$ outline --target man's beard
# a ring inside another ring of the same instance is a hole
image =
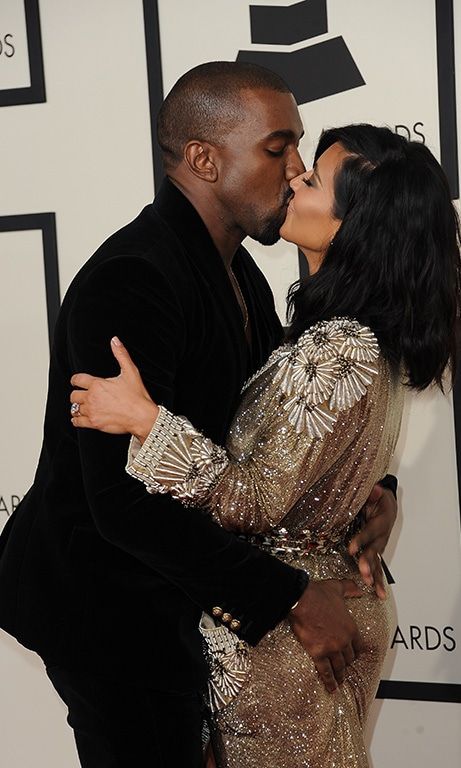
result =
[[[263,245],[273,245],[280,239],[280,235],[279,231],[284,219],[279,219],[275,220],[273,219],[265,223],[261,229],[254,235],[254,239]]]
[[[274,245],[280,238],[280,229],[285,220],[287,207],[289,200],[293,197],[293,193],[290,189],[286,195],[283,207],[276,216],[274,216],[262,223],[260,228],[252,237],[263,245]]]

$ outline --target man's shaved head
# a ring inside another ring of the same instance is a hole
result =
[[[164,154],[164,159],[167,166],[175,166],[182,160],[184,147],[190,140],[206,141],[218,145],[222,144],[224,137],[242,118],[245,108],[244,98],[242,92],[246,90],[270,90],[282,93],[290,93],[290,89],[280,77],[271,71],[257,65],[248,63],[223,61],[201,64],[183,75],[174,86],[166,98],[159,112],[157,124],[158,140]]]

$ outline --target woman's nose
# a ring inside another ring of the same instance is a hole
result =
[[[290,179],[289,184],[294,193],[298,189],[303,178],[305,174],[305,173],[302,172]]]

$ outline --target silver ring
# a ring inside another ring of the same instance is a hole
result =
[[[80,404],[78,403],[72,403],[70,411],[72,417],[78,416],[80,412]]]

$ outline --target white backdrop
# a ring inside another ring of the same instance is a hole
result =
[[[32,214],[54,213],[61,296],[78,268],[106,236],[136,215],[154,193],[144,7],[152,12],[156,3],[142,0],[0,0],[0,343],[2,366],[0,385],[1,419],[0,528],[31,483],[39,451],[48,362],[48,334],[43,261],[53,270],[52,248]],[[301,147],[307,163],[322,127],[366,120],[390,126],[426,142],[437,155],[440,151],[435,0],[360,0],[296,3],[285,0],[253,0],[252,28],[248,0],[158,0],[163,92],[186,70],[202,61],[271,54],[285,54],[298,85],[306,78],[312,93],[300,107],[307,134]],[[394,467],[400,483],[400,515],[387,557],[396,583],[392,592],[398,619],[383,678],[382,694],[391,697],[376,702],[368,732],[374,768],[413,766],[432,767],[437,760],[449,768],[461,764],[460,703],[461,671],[461,545],[452,400],[433,393],[410,398]],[[10,768],[75,768],[78,764],[63,707],[46,680],[39,661],[5,634],[0,635],[0,765]],[[248,246],[272,284],[281,316],[288,285],[299,276],[296,250],[282,243],[269,250],[249,241]],[[295,23],[295,40],[280,42],[280,25],[263,24],[267,7],[296,14],[308,5],[317,7],[320,28]],[[44,71],[43,85],[37,78],[37,55],[31,21],[35,7],[39,7]],[[327,43],[345,56],[356,78],[354,87],[338,77]],[[461,62],[461,3],[455,2],[456,61]],[[319,57],[321,69],[303,70],[313,58],[302,59],[308,47]],[[25,8],[29,19],[29,50],[27,43]],[[460,72],[457,105],[461,105]],[[321,97],[311,100],[316,87]]]

